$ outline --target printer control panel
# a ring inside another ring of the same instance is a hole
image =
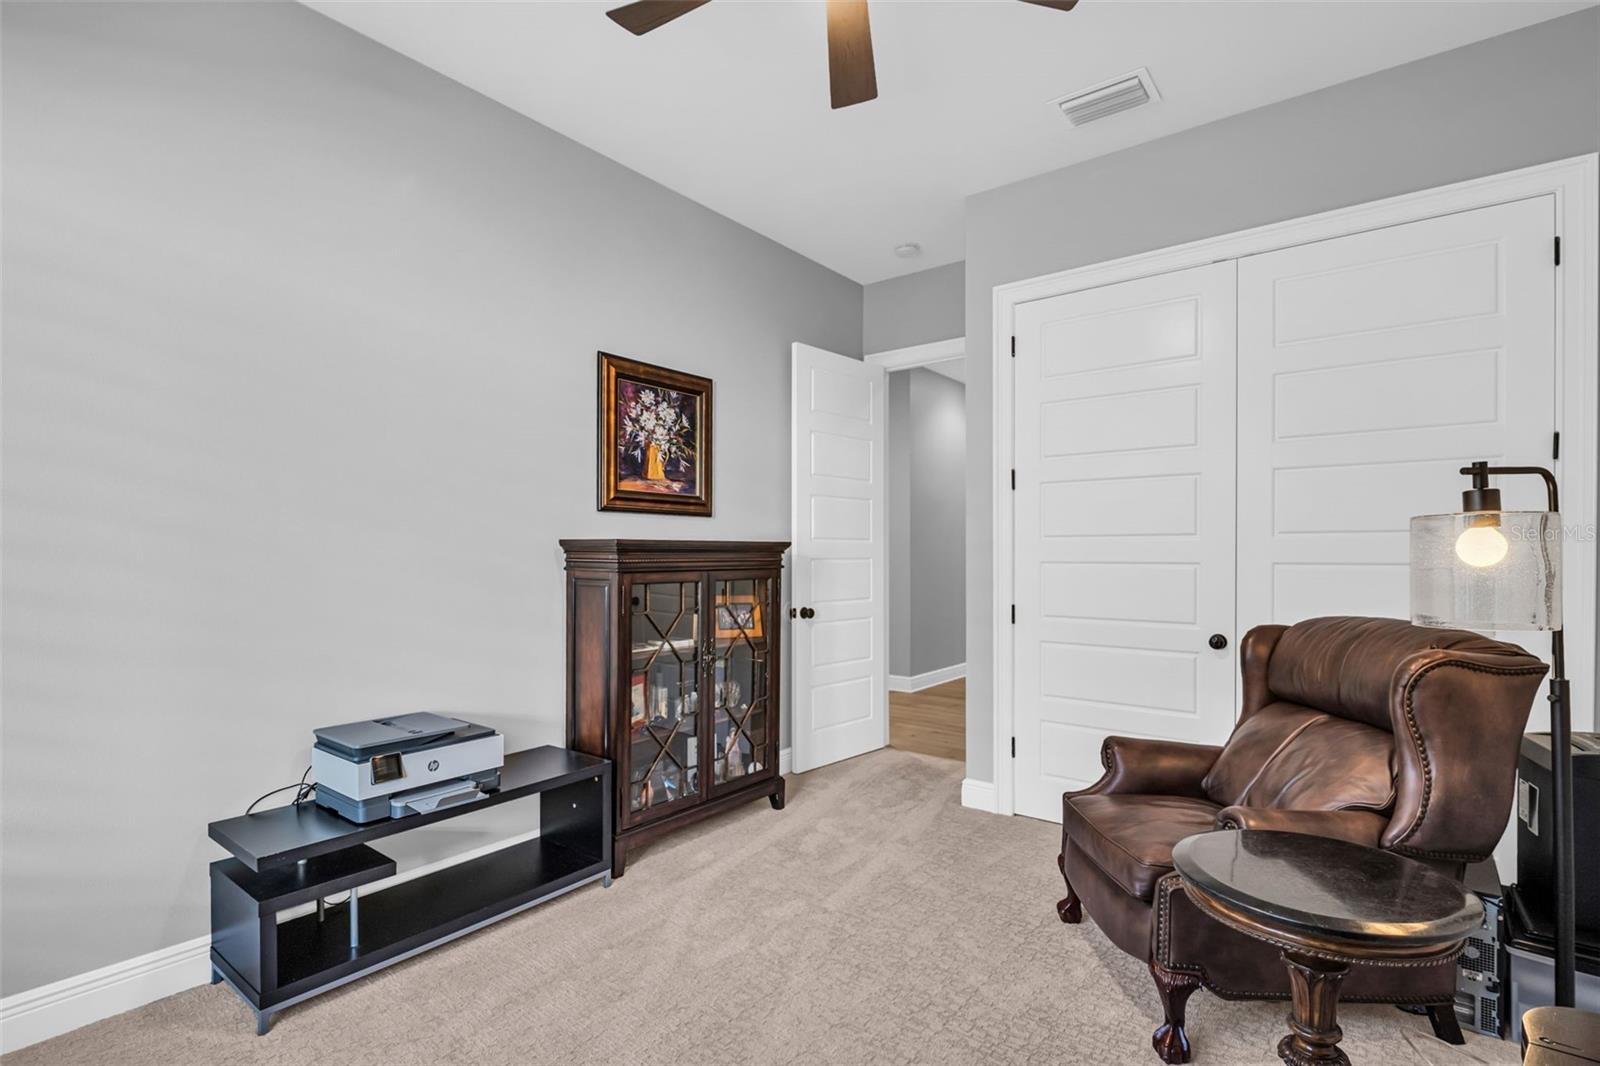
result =
[[[397,752],[374,756],[371,760],[371,778],[374,785],[401,779],[404,775],[401,754]]]

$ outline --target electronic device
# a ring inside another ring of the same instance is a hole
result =
[[[1469,935],[1458,958],[1455,1009],[1459,1023],[1464,1028],[1497,1038],[1502,1038],[1505,1022],[1503,995],[1507,966],[1503,915],[1504,895],[1494,863],[1492,859],[1468,866],[1464,880],[1467,887],[1479,897],[1484,909],[1484,920],[1480,929]]]
[[[1505,1021],[1506,1039],[1519,1043],[1523,1037],[1521,1022],[1523,1014],[1535,1007],[1555,1004],[1554,926],[1546,902],[1542,914],[1534,901],[1526,898],[1519,884],[1506,889],[1503,913],[1504,949],[1508,956],[1507,978],[1504,986],[1502,1015]],[[1580,932],[1575,944],[1575,1006],[1585,1011],[1600,1012],[1600,942],[1588,938]]]
[[[440,714],[421,712],[316,729],[312,757],[316,803],[356,823],[420,813],[471,800],[498,788],[504,757],[504,738],[491,728]]]
[[[1553,924],[1555,889],[1551,745],[1548,733],[1536,733],[1523,736],[1516,783],[1517,883],[1519,902],[1526,908],[1535,925]],[[1574,841],[1580,874],[1576,883],[1575,922],[1579,941],[1600,943],[1600,878],[1582,875],[1586,859],[1600,853],[1600,733],[1576,732],[1571,734]]]

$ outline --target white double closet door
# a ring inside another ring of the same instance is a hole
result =
[[[1460,467],[1473,460],[1550,464],[1556,423],[1554,201],[1543,196],[1035,301],[1018,307],[1015,318],[1014,663],[1015,811],[1059,821],[1062,793],[1097,779],[1101,742],[1108,733],[1220,744],[1232,729],[1238,709],[1237,638],[1254,625],[1335,614],[1408,617],[1408,521],[1413,514],[1459,509]],[[1543,508],[1534,478],[1505,483],[1507,508]]]

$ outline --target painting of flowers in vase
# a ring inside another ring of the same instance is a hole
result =
[[[711,380],[601,352],[600,360],[600,468],[599,509],[709,515],[711,511]]]

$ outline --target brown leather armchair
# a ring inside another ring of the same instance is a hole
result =
[[[1504,830],[1511,802],[1518,743],[1546,665],[1520,648],[1464,631],[1423,628],[1392,619],[1337,617],[1253,628],[1242,642],[1243,704],[1236,728],[1224,747],[1110,736],[1102,747],[1103,777],[1091,787],[1063,796],[1063,850],[1058,859],[1069,893],[1057,906],[1062,922],[1078,923],[1085,908],[1114,944],[1147,961],[1166,1015],[1151,1042],[1165,1063],[1188,1063],[1190,1050],[1184,1028],[1185,1001],[1201,985],[1225,999],[1289,998],[1288,979],[1276,949],[1238,934],[1196,910],[1171,866],[1172,847],[1186,836],[1218,829],[1248,828],[1314,833],[1392,850],[1461,876],[1466,864],[1488,856]],[[1340,999],[1426,1006],[1439,1038],[1462,1043],[1453,1011],[1455,965],[1451,962],[1416,968],[1353,966]]]

